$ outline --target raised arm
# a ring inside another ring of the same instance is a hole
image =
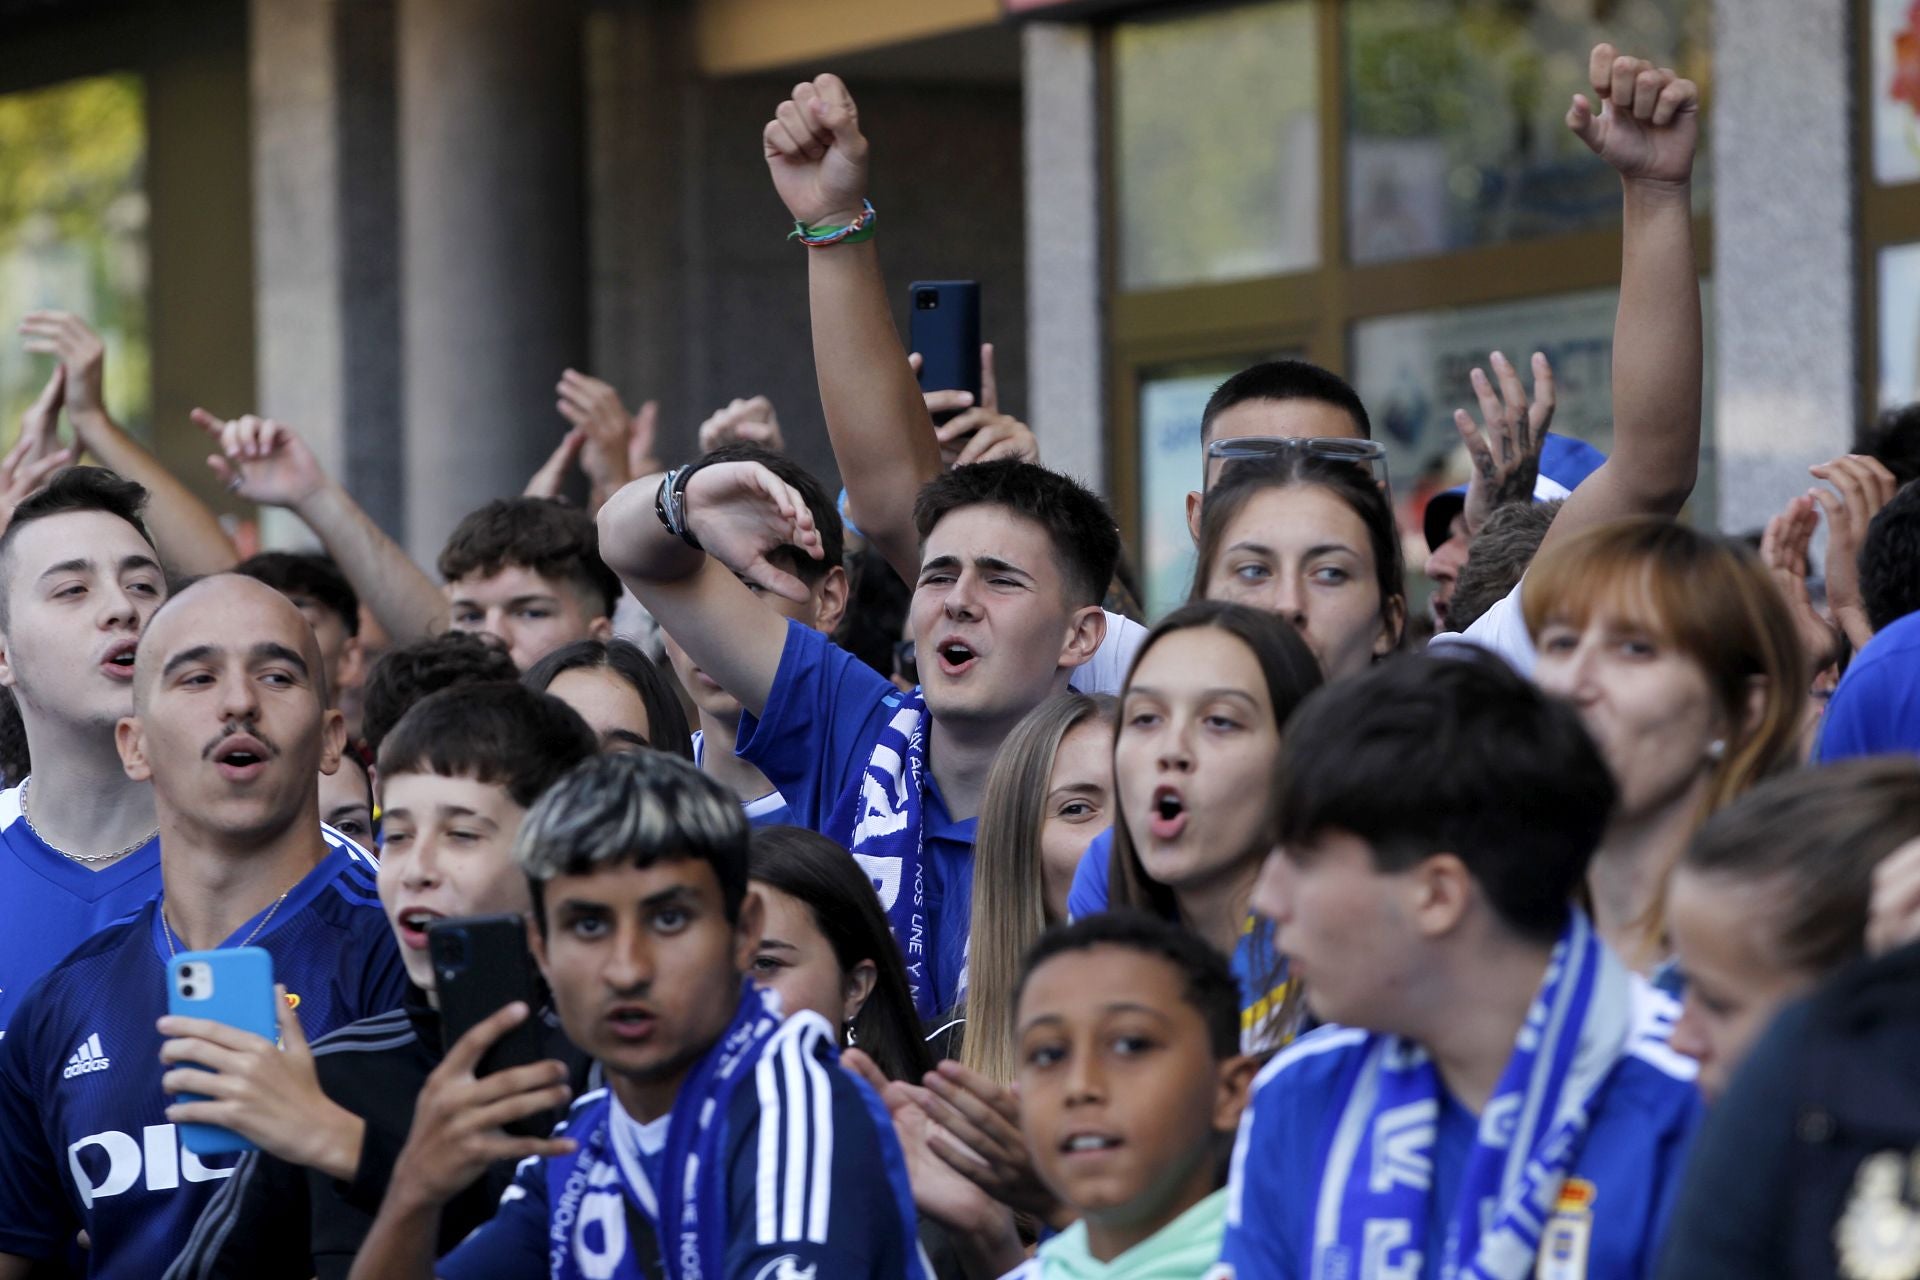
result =
[[[874,240],[807,250],[814,352],[824,416],[848,497],[848,515],[902,577],[911,583],[918,573],[918,548],[912,520],[912,504],[921,487],[941,472],[940,443],[893,321]],[[868,143],[860,129],[855,104],[838,76],[824,75],[798,86],[764,129],[764,151],[774,185],[793,217],[810,228],[847,226],[859,216],[868,193]]]
[[[149,494],[146,517],[166,567],[184,575],[199,575],[231,569],[240,557],[214,512],[151,453],[111,418],[103,398],[104,342],[77,316],[57,311],[29,312],[20,325],[28,353],[55,355],[65,373],[65,404],[78,446],[104,466],[145,487]]]
[[[661,625],[701,669],[757,716],[766,706],[786,643],[787,621],[755,596],[756,588],[804,600],[806,585],[767,559],[778,548],[792,545],[817,558],[823,553],[809,507],[799,493],[757,462],[730,462],[696,467],[679,501],[684,523],[703,551],[668,530],[656,510],[661,488],[675,473],[646,477],[623,488],[600,509],[598,524],[601,556]]]
[[[251,415],[225,422],[202,408],[193,410],[193,419],[207,431],[220,451],[207,462],[229,489],[248,501],[291,509],[314,531],[356,591],[398,646],[445,629],[447,610],[446,597],[434,583],[323,468],[297,431],[283,424]]]
[[[1698,86],[1643,59],[1618,56],[1612,44],[1601,44],[1591,52],[1589,72],[1596,103],[1576,94],[1566,118],[1570,129],[1621,174],[1623,189],[1623,263],[1613,351],[1614,444],[1610,459],[1575,491],[1547,534],[1547,544],[1595,524],[1634,515],[1676,515],[1691,494],[1697,473],[1701,431],[1703,354],[1701,309],[1692,231],[1691,173],[1699,132]]]

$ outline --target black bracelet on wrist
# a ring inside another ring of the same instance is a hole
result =
[[[690,528],[685,498],[688,483],[701,464],[693,463],[668,471],[656,491],[655,511],[664,529],[695,550],[704,549]]]

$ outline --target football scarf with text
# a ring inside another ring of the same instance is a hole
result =
[[[1633,1019],[1630,977],[1623,965],[1603,947],[1584,914],[1577,911],[1558,943],[1498,1085],[1483,1112],[1443,1242],[1426,1239],[1442,1085],[1438,1070],[1419,1044],[1382,1036],[1359,1069],[1341,1110],[1319,1191],[1310,1275],[1321,1279],[1422,1274],[1425,1259],[1436,1258],[1440,1280],[1522,1280],[1532,1274],[1543,1233],[1565,1180],[1584,1143],[1595,1093],[1628,1047]]]
[[[928,924],[923,864],[928,714],[920,689],[886,700],[893,713],[882,729],[867,764],[835,806],[825,832],[844,841],[873,884],[904,958],[916,1012],[923,1021],[938,1016],[939,991],[930,969],[934,950]]]
[[[729,1228],[726,1199],[728,1174],[722,1145],[734,1090],[752,1076],[763,1049],[782,1025],[778,996],[747,982],[730,1025],[718,1042],[698,1063],[676,1092],[665,1149],[652,1158],[626,1146],[612,1118],[588,1137],[580,1159],[550,1202],[557,1207],[567,1203],[577,1183],[582,1189],[617,1177],[630,1202],[650,1223],[666,1280],[716,1280],[723,1275]],[[604,1280],[585,1273],[575,1249],[554,1249],[555,1280]],[[605,1273],[605,1280],[627,1280],[626,1269]],[[569,1214],[555,1213],[557,1226]],[[620,1105],[609,1098],[609,1110]]]

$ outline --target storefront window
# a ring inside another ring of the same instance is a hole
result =
[[[1613,442],[1612,359],[1618,291],[1599,289],[1493,305],[1433,311],[1364,321],[1354,327],[1355,386],[1371,413],[1375,439],[1387,445],[1400,527],[1417,536],[1426,500],[1435,492],[1466,480],[1468,461],[1451,416],[1460,407],[1480,418],[1468,380],[1473,367],[1487,368],[1490,352],[1503,351],[1521,371],[1523,383],[1531,390],[1530,355],[1537,350],[1546,353],[1554,373],[1557,407],[1551,431],[1582,439],[1609,453]],[[1710,433],[1703,433],[1703,458],[1691,518],[1709,524],[1713,485]],[[1707,360],[1702,421],[1711,422],[1711,359]],[[1711,334],[1711,288],[1702,282],[1702,308]],[[1416,570],[1422,561],[1410,554],[1409,565]]]
[[[1920,7],[1911,0],[1871,0],[1871,93],[1873,172],[1875,180],[1885,185],[1920,180]]]
[[[1589,51],[1602,40],[1650,56],[1706,84],[1709,0],[1632,0],[1598,7],[1544,0],[1369,0],[1343,6],[1347,116],[1347,224],[1351,259],[1360,264],[1386,262],[1472,247],[1618,225],[1619,178],[1564,127],[1571,92],[1586,85]],[[1694,184],[1695,209],[1705,212],[1709,195],[1705,131]]]
[[[1147,616],[1157,618],[1185,600],[1194,574],[1194,549],[1186,515],[1186,495],[1201,488],[1203,473],[1201,419],[1206,402],[1222,381],[1264,356],[1249,356],[1243,359],[1161,366],[1142,372],[1139,400],[1141,503],[1140,575]]]
[[[1883,248],[1878,255],[1879,338],[1879,378],[1878,405],[1883,408],[1898,407],[1920,401],[1920,243]]]
[[[143,187],[146,143],[143,95],[137,77],[111,76],[72,81],[46,89],[0,95],[0,314],[12,320],[39,308],[78,312],[103,337],[112,356],[106,363],[106,397],[123,421],[143,426],[148,421],[150,396],[147,308],[147,205]],[[48,358],[24,354],[10,324],[0,339],[0,414],[4,414],[4,440],[14,437],[21,412],[39,394],[53,366]]]
[[[1122,23],[1114,31],[1113,48],[1119,279],[1122,289],[1136,290],[1254,278],[1309,269],[1318,263],[1320,202],[1317,50],[1313,5],[1306,0],[1287,0]]]

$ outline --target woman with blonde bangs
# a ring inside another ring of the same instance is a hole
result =
[[[1042,702],[1013,729],[997,754],[985,788],[975,842],[972,919],[964,997],[964,1023],[957,1056],[964,1066],[1003,1085],[1014,1076],[1013,1006],[1024,955],[1048,926],[1067,919],[1067,897],[1077,865],[1091,842],[1112,820],[1112,736],[1117,703],[1113,697],[1069,692]]]
[[[1768,572],[1748,548],[1674,522],[1648,518],[1604,524],[1547,548],[1529,569],[1521,598],[1527,625],[1539,654],[1535,677],[1543,688],[1574,703],[1613,771],[1621,798],[1587,876],[1593,918],[1603,938],[1636,970],[1651,974],[1668,960],[1664,904],[1667,882],[1701,822],[1758,782],[1795,764],[1804,696],[1804,660],[1795,626]]]

